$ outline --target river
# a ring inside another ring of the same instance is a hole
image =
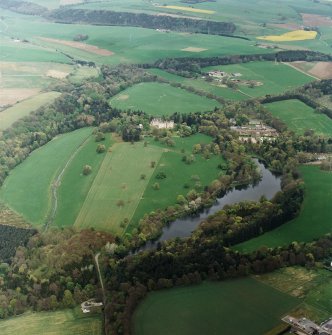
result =
[[[177,237],[183,238],[185,237],[189,237],[192,233],[204,219],[222,209],[225,205],[229,205],[243,201],[257,201],[263,196],[270,199],[279,191],[281,190],[281,178],[274,175],[261,163],[255,160],[261,171],[262,177],[260,181],[255,185],[251,185],[245,188],[239,189],[234,189],[228,192],[223,196],[217,199],[215,204],[209,208],[204,210],[197,215],[178,219],[163,228],[161,236],[156,241],[150,241],[139,250],[146,250],[155,248],[158,243],[164,241]]]

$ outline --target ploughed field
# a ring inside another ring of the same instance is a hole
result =
[[[195,161],[187,165],[182,159],[184,154],[190,155],[194,144],[203,144],[212,142],[210,137],[199,134],[186,138],[174,138],[174,146],[170,147],[155,141],[151,138],[146,139],[146,146],[143,142],[133,143],[115,142],[108,133],[104,143],[107,151],[97,154],[96,149],[98,144],[95,140],[91,128],[84,128],[73,132],[59,136],[33,153],[21,164],[13,170],[0,190],[0,199],[35,226],[40,227],[47,223],[60,227],[73,225],[79,228],[91,227],[120,234],[124,232],[128,224],[132,223],[131,229],[135,227],[139,220],[145,213],[174,204],[179,194],[185,194],[195,187],[202,188],[218,177],[219,172],[218,165],[223,162],[220,157],[212,154],[208,160],[199,154],[193,155]],[[83,165],[90,165],[93,171],[88,175],[83,175]],[[157,182],[159,186],[157,190],[154,186]],[[55,211],[54,218],[49,216]],[[159,179],[161,173],[165,178]]]

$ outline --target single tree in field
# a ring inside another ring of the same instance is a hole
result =
[[[145,174],[141,174],[140,178],[141,180],[145,180],[146,179],[146,175]]]
[[[101,144],[98,144],[97,148],[96,149],[97,154],[98,153],[102,153],[105,152],[106,148],[105,145]]]
[[[153,168],[155,167],[156,163],[155,161],[151,161],[150,163],[150,167]]]
[[[105,134],[102,132],[98,131],[95,136],[95,141],[98,142],[105,140]]]
[[[154,190],[159,190],[160,188],[160,187],[159,183],[154,183],[152,187]]]
[[[83,170],[83,175],[85,175],[85,176],[90,174],[92,171],[92,167],[89,165],[84,165]]]
[[[118,208],[119,207],[123,207],[125,204],[124,200],[118,200],[117,203]]]

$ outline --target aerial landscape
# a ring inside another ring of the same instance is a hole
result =
[[[332,334],[332,0],[247,0],[169,0],[165,2],[145,0],[0,0],[0,335],[208,335],[212,334],[231,335]]]

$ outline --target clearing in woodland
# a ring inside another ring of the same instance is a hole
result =
[[[204,334],[241,334],[252,335],[263,334],[280,323],[280,318],[301,302],[300,300],[250,278],[219,282],[205,282],[199,285],[177,288],[150,293],[144,301],[138,306],[133,319],[133,329],[135,335],[151,335],[156,334],[160,335],[169,334],[180,335],[189,334],[193,335]]]
[[[124,110],[140,110],[154,116],[171,115],[175,113],[180,113],[180,114],[203,111],[210,111],[221,105],[218,102],[189,92],[180,88],[173,87],[167,84],[153,83],[140,83],[129,88],[114,97],[110,100],[110,104],[114,107]],[[127,99],[123,99],[123,95],[129,96]]]

